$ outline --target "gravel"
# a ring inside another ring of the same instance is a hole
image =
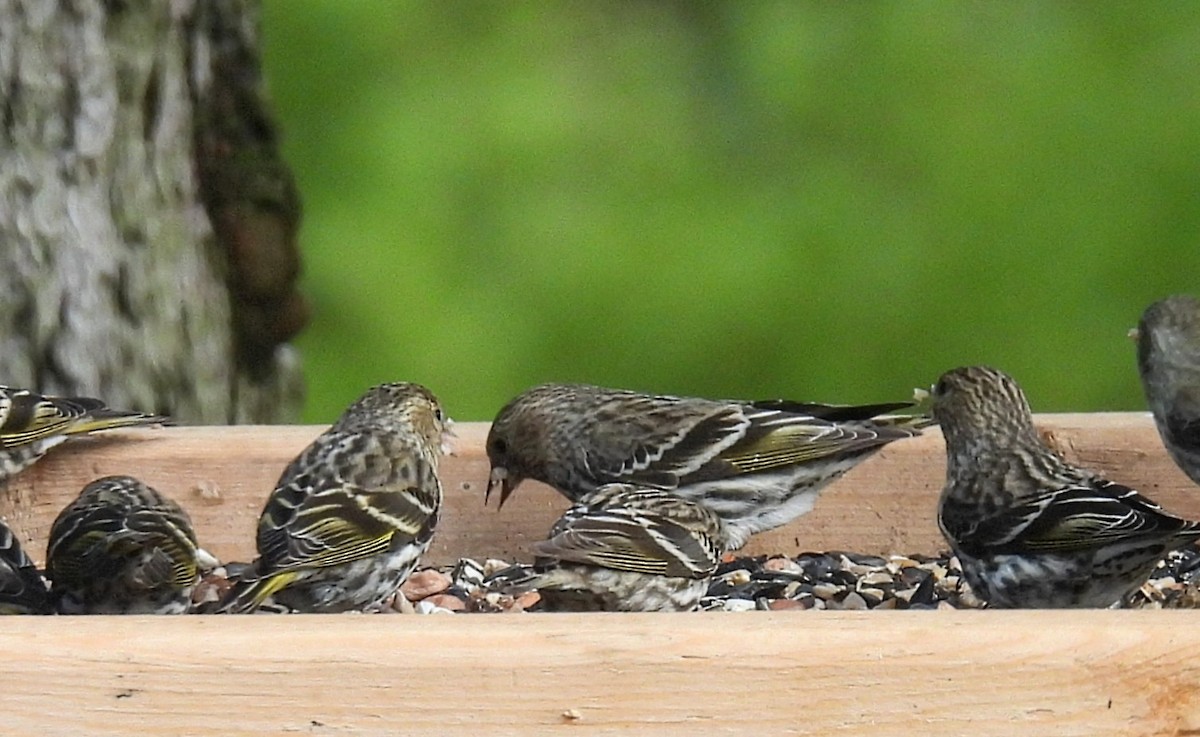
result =
[[[893,555],[884,557],[839,551],[820,553],[803,553],[793,558],[782,556],[741,557],[720,566],[706,596],[701,600],[700,609],[708,611],[971,609],[984,606],[963,580],[957,559],[949,556]],[[462,558],[455,566],[415,571],[386,612],[449,613],[520,613],[535,606],[539,598],[536,591],[522,589],[518,583],[530,576],[530,566],[491,559],[481,562]],[[1124,608],[1200,608],[1200,549],[1173,551],[1158,567],[1149,582],[1124,603]],[[226,566],[218,566],[207,574],[195,594],[196,602],[213,601],[228,587]],[[230,564],[227,569],[237,571],[238,564]],[[278,606],[266,609],[277,613]]]

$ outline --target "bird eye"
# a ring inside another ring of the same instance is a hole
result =
[[[435,417],[438,422],[444,422],[444,414],[443,410],[438,406],[435,410]]]
[[[934,388],[934,394],[939,396],[945,394],[948,389],[948,381],[943,377],[939,379]]]
[[[504,455],[507,451],[507,443],[502,439],[497,438],[492,441],[491,448],[495,454]]]

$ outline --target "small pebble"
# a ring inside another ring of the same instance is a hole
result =
[[[192,592],[192,606],[198,606],[204,604],[214,604],[222,599],[232,584],[226,576],[223,568],[219,567],[202,576]]]
[[[454,614],[452,610],[437,606],[428,600],[422,600],[415,603],[414,608],[415,612],[419,614]]]
[[[699,608],[706,611],[911,609],[918,610],[980,608],[984,606],[963,579],[958,561],[950,556],[898,555],[885,558],[838,551],[826,553],[806,552],[791,558],[784,556],[734,558],[722,561]],[[454,566],[417,571],[381,611],[520,613],[535,608],[541,597],[532,587],[532,567],[491,558],[482,564],[470,559],[460,559]],[[1200,608],[1200,550],[1173,551],[1156,569],[1150,581],[1128,598],[1125,607],[1158,609]],[[202,555],[203,576],[192,594],[196,606],[219,601],[248,564],[234,561],[221,564],[211,556]],[[286,613],[289,609],[269,600],[259,611],[263,613]]]
[[[790,558],[780,556],[767,559],[761,568],[767,571],[800,574],[803,570],[800,565]]]
[[[495,559],[487,559],[483,565],[482,569],[485,576],[489,576],[498,571],[502,570],[511,566],[512,564],[506,561]]]
[[[841,589],[836,585],[828,583],[822,583],[812,586],[812,594],[816,597],[822,600],[828,600],[833,598]]]
[[[860,588],[857,592],[866,602],[870,608],[874,608],[884,601],[885,597],[885,593],[881,589],[867,588]]]
[[[390,606],[385,606],[382,611],[387,612],[394,612],[404,614],[411,614],[416,612],[414,604],[405,596],[399,593],[391,598]]]
[[[744,599],[728,599],[721,608],[725,611],[737,612],[740,611],[753,611],[756,607],[755,601]]]
[[[852,591],[841,600],[840,604],[843,609],[852,610],[864,610],[868,608],[866,600],[857,592]]]
[[[791,599],[777,599],[767,603],[766,609],[773,611],[795,610],[811,608],[811,602],[807,605],[803,602]]]
[[[519,608],[523,611],[528,610],[537,604],[541,599],[540,594],[536,591],[527,591],[516,597],[514,601],[514,608]]]
[[[401,587],[401,593],[410,601],[419,601],[435,594],[443,592],[452,585],[452,579],[446,574],[434,569],[424,569],[411,574]]]
[[[893,577],[884,571],[874,570],[860,577],[859,584],[869,586],[876,586],[882,584],[889,584],[893,582]]]
[[[727,583],[734,586],[739,586],[749,583],[751,579],[751,574],[749,570],[740,569],[731,572],[724,577]]]
[[[209,552],[202,548],[196,548],[196,556],[197,564],[202,572],[212,571],[217,568],[220,564],[219,560]]]
[[[898,573],[901,583],[907,586],[915,586],[932,577],[931,572],[915,565],[913,566],[904,568]]]
[[[856,578],[860,578],[873,573],[878,569],[870,566],[854,563],[850,563],[847,565],[843,566],[843,570],[851,574]],[[844,556],[842,560],[847,560]]]
[[[441,609],[453,612],[464,611],[468,608],[466,601],[452,594],[440,593],[431,596],[423,600]]]

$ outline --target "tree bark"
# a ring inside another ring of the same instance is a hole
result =
[[[295,242],[300,205],[289,171],[279,158],[276,134],[262,99],[258,59],[258,4],[252,0],[39,0],[0,0],[0,384],[31,387],[47,393],[96,394],[113,406],[159,412],[193,423],[294,421],[302,396],[299,358],[287,341],[303,326],[307,313],[294,285],[300,268]]]

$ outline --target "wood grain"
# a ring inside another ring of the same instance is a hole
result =
[[[1117,611],[755,612],[751,613],[546,615],[145,617],[6,617],[0,632],[6,734],[124,736],[170,734],[235,737],[293,733],[353,737],[397,734],[592,735],[948,735],[1048,737],[1106,735],[1200,735],[1200,614],[1195,611]],[[253,531],[263,500],[285,465],[322,427],[201,427],[127,431],[68,443],[0,492],[0,511],[39,555],[54,515],[86,482],[107,473],[135,474],[180,500],[191,511],[205,545],[226,559],[253,555]],[[779,553],[838,548],[866,552],[933,552],[942,546],[932,519],[943,475],[942,440],[936,432],[895,444],[830,487],[810,516],[754,540],[748,550]],[[546,487],[525,486],[502,512],[482,507],[485,424],[459,425],[459,454],[445,460],[446,509],[430,561],[449,562],[462,555],[520,557],[566,505]],[[1147,415],[1041,415],[1038,424],[1065,456],[1138,486],[1176,512],[1200,518],[1200,495],[1164,454]]]
[[[140,617],[6,618],[0,641],[5,657],[5,734],[25,735],[85,734],[95,737],[168,734],[235,737],[267,734],[358,735],[627,735],[947,735],[1000,736],[1187,735],[1200,731],[1200,630],[1195,612],[1172,611],[1004,612],[943,611],[568,615]]]
[[[324,428],[315,426],[216,426],[126,430],[66,443],[0,491],[0,517],[13,526],[35,560],[43,557],[47,532],[57,513],[87,482],[102,475],[124,473],[135,475],[181,502],[192,516],[202,544],[223,560],[246,560],[254,556],[254,532],[261,506],[285,465]],[[748,553],[793,554],[807,550],[847,550],[866,553],[932,553],[944,548],[935,523],[936,502],[943,482],[944,454],[940,433],[934,428],[918,438],[894,443],[827,488],[812,512],[787,526],[755,537],[744,550]],[[527,481],[501,511],[484,506],[483,493],[489,467],[483,450],[486,423],[459,423],[456,455],[443,460],[446,505],[427,563],[439,565],[464,557],[526,560],[529,543],[542,538],[566,506],[566,500],[547,487]],[[1165,455],[1148,413],[1039,415],[1036,419],[1044,434],[1066,457],[1138,488],[1177,514],[1200,519],[1200,492]]]

